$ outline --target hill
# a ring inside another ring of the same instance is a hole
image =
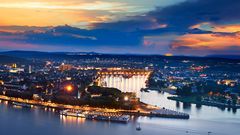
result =
[[[17,63],[25,63],[28,61],[26,59],[14,57],[10,56],[0,55],[0,64],[4,64]]]
[[[240,61],[240,55],[210,55],[206,57],[216,58],[220,58],[233,59],[239,59]]]

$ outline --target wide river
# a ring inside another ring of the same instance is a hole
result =
[[[8,104],[8,105],[4,102],[0,102],[0,135],[186,135],[207,135],[209,131],[211,135],[239,135],[240,131],[240,110],[221,109],[213,107],[190,105],[184,105],[181,103],[176,103],[175,101],[171,101],[167,99],[168,94],[153,91],[148,93],[141,93],[141,100],[147,103],[155,105],[188,113],[190,114],[190,119],[188,120],[171,119],[163,118],[154,118],[142,117],[132,120],[128,124],[124,124],[86,120],[81,118],[65,117],[60,117],[56,112],[43,109],[39,108],[33,108],[29,109],[25,108],[18,108]],[[140,131],[136,131],[136,126],[140,123],[142,130]]]

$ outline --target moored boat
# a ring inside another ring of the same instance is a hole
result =
[[[29,108],[33,107],[32,106],[32,105],[24,103],[12,102],[13,105],[18,106]]]
[[[68,116],[79,117],[80,117],[92,120],[108,121],[117,122],[122,122],[126,123],[129,122],[130,118],[130,116],[129,115],[125,115],[113,113],[109,113],[97,112],[85,112],[81,111],[67,110],[62,110],[64,111],[60,111],[60,115]]]
[[[139,122],[136,128],[137,131],[140,131],[141,129],[140,124]]]

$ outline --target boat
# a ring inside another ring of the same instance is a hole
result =
[[[141,129],[140,124],[139,122],[136,128],[137,131],[140,131]]]
[[[130,118],[131,117],[127,115],[115,116],[110,116],[98,114],[92,115],[94,114],[85,114],[85,115],[87,119],[96,120],[106,121],[117,122],[121,122],[125,123],[129,122]]]
[[[22,107],[31,108],[32,106],[32,105],[24,103],[12,102],[13,105]]]
[[[126,122],[126,123],[130,120],[130,116],[126,115],[122,115],[120,116],[112,116],[108,117],[110,118],[110,121],[122,122]]]
[[[121,122],[125,123],[129,122],[130,118],[130,116],[129,115],[125,115],[113,113],[109,113],[97,112],[89,112],[69,110],[62,110],[64,111],[60,111],[60,115],[67,116],[80,117],[92,120],[106,121],[117,122]]]
[[[68,116],[79,117],[85,118],[86,117],[81,111],[67,110],[62,110],[64,111],[60,111],[60,115]]]
[[[209,130],[208,135],[209,135],[213,132],[211,132]]]

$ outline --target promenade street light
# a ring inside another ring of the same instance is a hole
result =
[[[1,79],[0,81],[0,85],[4,85],[4,83]]]
[[[66,91],[68,92],[72,92],[73,90],[73,86],[71,85],[67,85],[65,88]]]
[[[124,101],[128,101],[129,99],[128,95],[127,97],[126,95],[124,98]]]

